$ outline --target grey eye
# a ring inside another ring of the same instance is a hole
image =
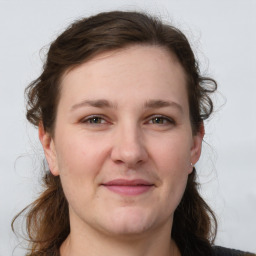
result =
[[[86,121],[92,124],[98,124],[102,123],[103,119],[100,117],[94,117],[90,118]]]

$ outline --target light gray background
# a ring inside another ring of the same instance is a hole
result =
[[[39,75],[42,64],[39,54],[39,50],[46,45],[74,19],[101,11],[117,9],[126,10],[143,10],[160,16],[165,20],[171,21],[182,30],[190,39],[202,66],[202,70],[206,71],[218,81],[220,93],[216,95],[215,99],[218,109],[211,121],[206,123],[206,133],[203,156],[197,166],[202,184],[202,193],[217,214],[219,222],[219,228],[216,244],[256,252],[256,113],[256,0],[229,1],[189,0],[185,1],[159,0],[131,0],[127,1],[115,0],[102,1],[98,0],[71,1],[45,0],[0,1],[0,164],[0,256],[7,256],[12,254],[19,240],[11,233],[10,222],[14,215],[34,199],[40,190],[38,184],[42,154],[37,138],[37,131],[27,124],[25,117],[24,97],[23,92],[26,85]],[[23,251],[19,248],[14,251],[14,255],[24,255]],[[45,51],[41,51],[41,58]]]

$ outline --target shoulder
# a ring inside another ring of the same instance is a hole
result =
[[[238,250],[226,248],[218,246],[214,246],[213,249],[213,255],[216,256],[256,256],[256,254],[251,253],[247,252],[245,252]]]

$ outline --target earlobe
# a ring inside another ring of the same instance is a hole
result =
[[[197,161],[199,160],[201,153],[202,143],[205,132],[204,128],[204,124],[202,123],[198,132],[193,137],[193,144],[191,148],[191,162],[193,166],[194,166]]]
[[[38,129],[40,142],[41,142],[44,152],[48,165],[52,174],[55,176],[59,175],[57,160],[55,146],[54,141],[51,135],[47,132],[45,130],[42,123],[40,123]]]

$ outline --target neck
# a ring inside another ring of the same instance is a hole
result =
[[[170,236],[170,228],[164,227],[162,229],[156,230],[150,234],[145,234],[138,236],[134,236],[130,237],[126,236],[111,236],[94,230],[90,230],[90,234],[88,236],[88,228],[86,233],[76,232],[71,230],[70,234],[61,246],[60,251],[61,256],[82,256],[86,255],[95,256],[101,255],[108,256],[131,256],[129,255],[138,256],[181,256],[175,243]],[[92,232],[94,233],[92,236]]]

